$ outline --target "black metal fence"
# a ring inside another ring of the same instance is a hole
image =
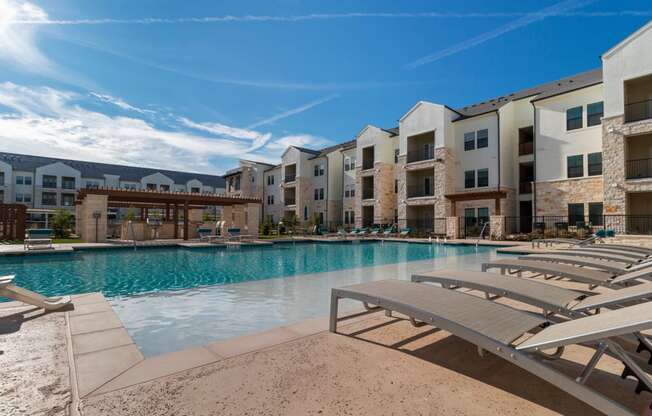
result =
[[[419,185],[407,185],[407,197],[410,198],[421,197],[434,196],[434,186],[430,184],[428,185],[423,184]]]
[[[652,160],[650,157],[645,159],[641,159],[629,160],[625,162],[626,179],[630,179],[647,178],[652,177]]]
[[[399,221],[399,224],[405,224],[405,226],[400,228],[410,228],[413,235],[411,236],[421,236],[425,237],[434,236],[445,236],[447,231],[446,218],[420,218],[418,219],[408,219],[403,221]]]
[[[407,152],[407,162],[409,163],[414,162],[434,159],[434,145],[428,145],[416,150],[412,150]]]
[[[459,238],[490,238],[491,232],[490,221],[488,217],[459,217],[458,222],[458,232]]]
[[[534,234],[547,237],[565,237],[577,235],[593,234],[600,230],[612,230],[617,234],[652,235],[652,215],[593,215],[583,216],[562,215],[556,216],[514,217],[504,217],[504,236],[520,234]]]
[[[633,122],[652,118],[652,99],[631,103],[625,105],[625,122]]]

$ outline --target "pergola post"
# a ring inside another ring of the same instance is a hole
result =
[[[189,207],[188,200],[184,200],[184,232],[183,239],[188,241],[189,237]]]
[[[175,203],[173,208],[174,210],[173,214],[174,228],[174,239],[178,239],[178,205],[176,204]]]
[[[165,221],[170,221],[170,204],[168,203],[166,203],[165,208]]]

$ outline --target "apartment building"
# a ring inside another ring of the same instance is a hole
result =
[[[0,153],[0,203],[24,203],[28,208],[45,210],[61,208],[74,209],[77,189],[86,188],[109,187],[128,189],[145,189],[167,191],[224,193],[224,179],[220,176],[97,163],[8,153]]]
[[[240,166],[225,175],[228,194],[263,198],[263,214],[273,223],[295,214],[300,222],[316,220],[325,224],[352,226],[396,224],[440,233],[449,232],[459,224],[474,225],[490,222],[492,217],[519,217],[518,231],[529,232],[534,218],[541,216],[596,217],[603,215],[652,215],[652,54],[652,21],[605,53],[599,68],[459,108],[421,100],[400,117],[398,126],[387,129],[368,125],[352,140],[321,150],[289,146],[276,166],[241,160]]]

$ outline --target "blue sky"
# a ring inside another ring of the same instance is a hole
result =
[[[600,66],[600,55],[652,18],[650,1],[565,0],[557,1],[367,1],[345,2],[284,0],[280,1],[128,1],[92,2],[77,0],[40,1],[0,0],[0,150],[107,162],[218,173],[233,167],[239,157],[275,162],[288,144],[317,148],[353,138],[367,123],[389,128],[420,99],[458,107]]]

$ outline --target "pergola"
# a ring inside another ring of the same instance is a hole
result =
[[[454,194],[448,194],[444,196],[452,202],[451,215],[456,217],[456,202],[480,200],[488,200],[493,199],[495,203],[495,215],[501,215],[501,211],[500,200],[507,198],[507,191],[499,189],[495,189],[493,190],[467,192],[462,192]]]
[[[261,200],[254,198],[232,197],[221,194],[205,193],[171,192],[152,190],[109,188],[83,188],[78,191],[76,203],[78,222],[78,227],[90,237],[98,232],[90,233],[88,228],[98,227],[98,217],[102,220],[106,232],[107,215],[108,207],[121,208],[140,208],[145,215],[148,209],[162,209],[165,213],[164,219],[178,224],[180,209],[183,213],[183,238],[187,241],[189,234],[189,210],[194,209],[201,209],[207,206],[220,206],[224,207],[245,206],[245,210],[256,210],[250,216],[258,222],[260,213]],[[174,226],[174,238],[178,238],[178,227]],[[93,238],[84,238],[88,240]]]

